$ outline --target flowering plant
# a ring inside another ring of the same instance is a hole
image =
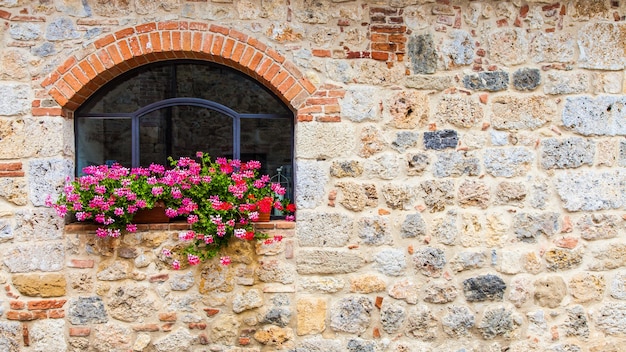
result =
[[[258,219],[259,211],[279,210],[286,214],[286,220],[294,220],[295,205],[284,199],[285,189],[278,184],[271,183],[268,175],[259,176],[260,162],[256,161],[243,162],[218,158],[214,161],[206,154],[198,152],[195,159],[184,157],[177,160],[170,159],[171,167],[167,169],[163,166],[154,164],[147,168],[134,168],[130,170],[119,165],[107,166],[89,166],[83,170],[85,175],[66,183],[64,190],[55,203],[49,200],[49,204],[55,208],[61,217],[69,211],[75,213],[78,221],[95,221],[99,226],[95,233],[101,237],[119,237],[124,229],[129,232],[136,232],[136,225],[131,222],[138,209],[150,209],[160,202],[164,203],[166,215],[171,218],[184,218],[192,229],[179,233],[179,239],[187,244],[182,253],[190,265],[195,265],[202,261],[216,256],[233,236],[241,240],[264,240],[270,243],[281,239],[277,236],[270,238],[265,234],[256,231],[252,223]],[[176,269],[180,267],[180,262],[174,259],[171,265]],[[228,264],[230,259],[222,256],[221,264]],[[168,250],[163,251],[167,257],[173,254]]]

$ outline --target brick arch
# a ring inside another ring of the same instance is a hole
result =
[[[205,60],[226,65],[244,73],[260,82],[271,90],[295,111],[306,106],[308,100],[317,101],[310,96],[317,91],[317,87],[308,80],[296,66],[279,53],[256,39],[234,29],[222,26],[198,22],[170,21],[148,23],[122,29],[112,34],[107,35],[95,41],[87,55],[81,58],[73,55],[42,81],[42,85],[53,99],[61,106],[64,114],[75,110],[90,96],[112,79],[129,70],[149,63],[180,58]],[[301,120],[307,120],[310,115],[306,115]],[[325,95],[317,92],[316,96]],[[34,102],[33,109],[38,105]],[[306,114],[309,109],[303,109]]]

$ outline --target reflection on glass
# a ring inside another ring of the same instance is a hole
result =
[[[131,119],[87,119],[83,118],[76,120],[76,162],[77,171],[80,173],[83,168],[90,165],[111,164],[116,162],[128,167],[131,166]]]

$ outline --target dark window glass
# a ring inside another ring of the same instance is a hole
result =
[[[228,67],[200,62],[176,61],[148,65],[131,71],[106,85],[97,92],[75,113],[76,153],[77,174],[84,166],[116,162],[126,166],[147,166],[151,163],[167,164],[167,157],[194,156],[197,151],[207,152],[213,157],[238,158],[245,161],[254,159],[261,161],[263,168],[262,172],[289,189],[288,196],[293,198],[293,114],[278,98],[256,81]]]

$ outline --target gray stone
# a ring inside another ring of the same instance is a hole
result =
[[[374,256],[374,260],[377,265],[375,266],[378,271],[386,275],[391,276],[399,276],[403,275],[406,268],[406,258],[404,253],[402,250],[390,248],[386,248],[379,252]]]
[[[47,319],[41,320],[35,322],[29,327],[28,332],[30,340],[30,345],[33,350],[39,352],[67,351],[67,344],[64,333],[66,328],[65,325],[65,321],[60,319]]]
[[[446,39],[441,46],[441,52],[440,52],[445,69],[451,69],[465,65],[470,65],[474,59],[475,41],[467,31],[461,30],[453,30],[449,35],[450,39]]]
[[[21,350],[22,330],[22,324],[18,322],[4,321],[0,321],[0,350],[8,352],[18,352]]]
[[[546,139],[542,141],[542,152],[541,161],[542,167],[546,169],[559,168],[576,168],[585,164],[592,165],[595,153],[595,142],[578,137],[573,137],[560,140],[553,138]]]
[[[113,261],[106,261],[100,263],[96,277],[100,280],[107,281],[115,281],[125,279],[130,276],[131,267],[129,262],[118,260]]]
[[[11,223],[5,220],[0,220],[0,243],[6,242],[12,240],[14,237],[13,231],[13,227]]]
[[[45,42],[39,46],[35,46],[30,49],[30,53],[36,56],[43,57],[51,56],[57,53],[57,52],[53,44],[49,42]]]
[[[452,130],[441,130],[437,131],[429,132],[424,132],[424,148],[429,149],[440,150],[448,148],[456,148],[458,141],[458,136],[456,131]]]
[[[509,83],[509,74],[505,71],[490,71],[486,72],[473,73],[468,74],[463,77],[463,83],[465,88],[473,90],[496,91],[507,90]]]
[[[382,192],[386,205],[392,209],[403,209],[408,210],[413,202],[415,194],[415,190],[412,186],[402,183],[404,184],[387,184],[383,185]]]
[[[43,271],[48,272],[55,271],[59,271],[64,268],[65,250],[62,242],[52,242],[25,243],[3,248],[3,261],[11,273],[17,273],[37,271]]]
[[[342,178],[345,177],[359,177],[363,172],[363,167],[359,161],[333,161],[333,162],[330,168],[330,172],[332,177]]]
[[[620,96],[599,96],[595,99],[588,96],[567,97],[563,110],[562,117],[563,125],[577,133],[587,136],[621,136],[626,135],[626,109],[622,108],[626,103],[626,97]]]
[[[513,147],[509,148],[490,148],[485,151],[484,161],[486,172],[495,177],[513,177],[526,175],[530,168],[534,160],[534,153],[523,147]]]
[[[316,212],[298,211],[298,229],[296,233],[298,240],[300,246],[307,247],[340,247],[345,246],[353,232],[353,221],[351,217],[338,213],[320,213]]]
[[[378,108],[379,101],[371,98],[378,95],[378,88],[373,87],[356,86],[358,87],[348,87],[344,98],[340,101],[341,109],[341,116],[351,121],[357,122],[370,121],[376,121],[381,119],[380,109]]]
[[[451,259],[450,264],[451,269],[457,272],[476,269],[484,267],[487,263],[487,257],[484,252],[460,252]]]
[[[505,95],[503,96],[497,96],[493,98],[491,120],[492,127],[498,130],[534,130],[540,128],[548,122],[556,118],[557,107],[554,101],[548,99],[544,96],[535,95],[529,96],[519,96]]]
[[[10,25],[9,33],[12,39],[16,40],[25,41],[33,40],[38,39],[41,35],[41,29],[39,24],[35,23],[14,23]]]
[[[284,327],[288,325],[291,319],[291,315],[292,313],[290,307],[271,307],[266,311],[261,320],[262,323],[272,324],[277,326]]]
[[[510,288],[509,293],[507,297],[510,302],[514,304],[518,308],[524,305],[524,303],[533,295],[532,288],[532,283],[529,276],[517,276],[510,281]]]
[[[534,214],[526,213],[521,213],[514,216],[513,226],[517,239],[523,242],[532,243],[536,243],[539,238],[543,235],[549,238],[553,236],[559,232],[559,223],[560,213],[549,212],[547,213]]]
[[[365,263],[363,259],[357,254],[353,252],[342,250],[299,250],[296,260],[298,274],[332,274],[349,273],[354,272],[361,268]]]
[[[80,35],[77,31],[74,25],[74,22],[68,18],[59,18],[49,23],[46,29],[45,39],[51,41],[60,41],[76,39],[80,38]]]
[[[620,47],[623,43],[624,37],[626,34],[626,24],[622,23],[599,22],[585,24],[578,32],[578,42],[580,50],[579,65],[584,68],[607,70],[622,70],[626,65],[626,54],[622,51],[613,49]]]
[[[233,299],[233,311],[236,313],[240,313],[246,310],[257,308],[263,306],[263,295],[261,291],[257,289],[251,289],[245,292],[236,294]]]
[[[378,350],[376,341],[370,341],[359,338],[351,338],[348,342],[346,347],[346,351],[351,352],[375,352]]]
[[[169,282],[170,286],[173,291],[186,291],[194,285],[195,281],[193,272],[188,272],[180,274],[176,273]]]
[[[91,8],[87,2],[82,0],[64,0],[61,2],[56,4],[56,10],[62,12],[73,17],[91,17],[92,13]]]
[[[30,199],[34,206],[41,206],[45,205],[46,198],[51,195],[52,199],[56,199],[62,190],[66,177],[71,176],[74,171],[74,167],[73,162],[67,159],[58,158],[52,159],[34,159],[29,162],[28,170],[30,191]]]
[[[608,302],[600,307],[595,315],[596,326],[607,334],[622,336],[626,333],[626,303],[616,302]]]
[[[378,178],[386,180],[396,179],[400,175],[402,163],[396,153],[384,153],[376,156],[372,159],[365,161],[365,171],[364,176],[368,179]]]
[[[463,289],[467,301],[470,301],[502,300],[506,286],[505,282],[499,277],[495,275],[489,274],[470,278],[463,281]]]
[[[610,284],[609,291],[611,297],[622,300],[626,300],[626,271],[618,271],[613,279]]]
[[[546,203],[551,197],[548,191],[548,179],[541,177],[535,178],[530,178],[528,182],[532,184],[532,188],[530,198],[530,203],[532,207],[539,209],[543,209],[546,207]]]
[[[619,223],[622,221],[616,215],[594,214],[589,215],[587,214],[580,219],[576,224],[581,232],[581,237],[586,240],[596,240],[613,238],[617,236],[619,231]]]
[[[405,278],[401,280],[394,283],[389,286],[388,293],[390,297],[400,300],[404,300],[410,304],[415,304],[419,301],[418,296],[419,293],[417,284],[412,280]]]
[[[31,93],[30,86],[25,84],[3,83],[0,86],[0,116],[4,116],[23,115],[30,112],[31,105],[30,101]]]
[[[624,167],[626,167],[626,140],[624,140],[620,142],[618,167],[619,166]]]
[[[576,46],[576,42],[572,33],[564,32],[545,33],[537,31],[531,41],[531,59],[535,62],[556,62],[569,63],[575,61]]]
[[[469,97],[457,95],[444,95],[440,100],[437,109],[437,122],[444,124],[448,124],[448,123],[461,128],[471,128],[483,119],[484,113],[482,106],[477,100],[472,97]],[[435,137],[437,133],[442,134],[449,130],[435,131]],[[456,143],[451,147],[456,147]],[[434,149],[443,149],[441,148],[431,148]]]
[[[133,322],[148,317],[155,309],[155,303],[146,292],[146,287],[135,285],[123,285],[111,290],[108,301],[107,302],[108,312],[112,318],[126,322]]]
[[[460,152],[443,152],[437,154],[438,158],[433,166],[434,168],[433,173],[435,177],[459,177],[464,175],[473,176],[478,176],[480,173],[480,163],[479,159],[471,155],[467,156],[466,153]]]
[[[573,344],[559,344],[555,346],[554,346],[549,349],[549,351],[554,352],[583,352],[583,351],[580,346]]]
[[[157,352],[188,352],[192,350],[192,346],[195,342],[195,337],[191,335],[188,329],[184,328],[179,328],[174,332],[169,334],[159,339],[153,343],[154,347]]]
[[[437,218],[432,221],[432,233],[434,238],[436,238],[437,242],[448,245],[453,245],[455,242],[458,235],[457,220],[457,214],[456,210],[449,210],[445,216]]]
[[[435,282],[425,287],[424,291],[425,295],[424,297],[424,301],[429,303],[442,304],[448,303],[454,301],[458,295],[458,290],[454,283],[448,282]]]
[[[408,148],[416,147],[418,145],[419,137],[419,132],[400,131],[396,135],[396,139],[391,143],[391,147],[399,152],[404,152]]]
[[[491,140],[491,144],[497,146],[503,146],[508,144],[509,142],[509,133],[501,131],[497,131],[493,130],[490,133]]]
[[[431,74],[435,73],[437,65],[437,55],[432,34],[423,34],[423,35],[410,36],[408,46],[408,52],[413,69],[413,74]]]
[[[452,205],[455,195],[455,183],[450,180],[431,180],[429,181],[425,181],[420,184],[421,191],[420,193],[425,203],[431,210],[431,212],[437,212],[445,210],[447,205]]]
[[[589,88],[590,81],[587,73],[581,72],[550,72],[547,73],[544,85],[544,93],[553,95],[566,94],[577,94],[586,92]]]
[[[38,241],[59,240],[63,239],[63,233],[64,223],[63,219],[59,217],[53,209],[45,208],[38,208],[36,209],[25,209],[16,211],[15,216],[16,225],[14,231],[15,239],[21,241]]]
[[[371,316],[374,306],[370,298],[363,296],[353,296],[340,299],[333,305],[333,309],[331,310],[330,325],[333,330],[342,332],[362,334],[370,326]]]
[[[566,308],[568,317],[566,321],[563,326],[565,328],[565,332],[566,336],[575,336],[583,338],[588,338],[590,332],[586,315],[584,308],[580,305],[576,305],[572,307],[567,309]]]
[[[594,211],[608,209],[616,209],[624,206],[626,199],[626,172],[619,170],[610,172],[597,172],[593,171],[577,172],[576,173],[570,172],[558,174],[554,182],[559,196],[563,202],[566,209],[570,211]]]
[[[383,330],[390,334],[397,332],[401,327],[405,320],[407,315],[406,308],[401,304],[393,302],[389,300],[384,300],[380,312],[380,318]]]
[[[446,263],[446,259],[444,251],[438,248],[424,246],[426,247],[421,247],[416,250],[413,257],[413,261],[417,270],[425,276],[434,277],[440,277]]]
[[[451,337],[456,338],[468,337],[471,335],[470,330],[475,326],[475,316],[468,307],[462,306],[449,306],[447,314],[443,316],[442,321],[443,331]]]
[[[67,313],[69,322],[74,325],[98,324],[107,323],[108,318],[102,298],[95,296],[89,297],[81,297],[71,298],[68,303]]]
[[[326,339],[318,335],[311,338],[306,339],[299,342],[298,347],[289,351],[296,352],[343,352],[344,348],[340,340],[334,339]]]
[[[525,184],[521,182],[513,182],[505,181],[499,183],[496,190],[496,198],[494,204],[501,204],[522,207],[527,196],[527,192]]]
[[[85,39],[89,40],[99,36],[103,32],[103,28],[98,27],[96,28],[92,28],[88,29],[85,33]]]
[[[300,161],[296,163],[296,171],[299,176],[296,181],[296,187],[298,190],[295,201],[298,208],[301,209],[310,209],[322,204],[325,199],[325,193],[324,186],[328,181],[328,176],[326,172],[327,168],[323,168],[321,163],[314,161]]]
[[[421,153],[417,153],[415,154],[407,154],[407,174],[411,176],[422,175],[430,163],[430,160],[427,154]],[[626,156],[623,159],[626,160]],[[624,154],[626,155],[626,152]],[[626,164],[626,161],[624,163]]]
[[[527,68],[522,68],[515,71],[512,76],[513,83],[514,87],[518,90],[525,91],[531,91],[537,88],[541,83],[541,74],[539,69]]]
[[[413,238],[426,235],[426,224],[421,214],[419,213],[413,213],[406,216],[402,224],[400,232],[402,238]]]
[[[391,234],[391,230],[389,222],[386,217],[378,216],[373,216],[371,217],[365,217],[358,220],[356,225],[356,229],[358,236],[362,241],[362,243],[369,245],[375,245],[392,244],[393,240]]]
[[[498,336],[502,336],[506,338],[510,338],[519,324],[516,321],[513,317],[511,311],[501,307],[486,310],[478,327],[484,339],[493,339]]]
[[[485,209],[489,206],[489,202],[491,198],[489,186],[484,182],[480,181],[466,180],[459,185],[458,197],[457,195],[459,206],[460,204],[463,208],[470,207],[478,207]]]
[[[436,319],[432,314],[430,307],[423,305],[419,305],[409,310],[407,316],[407,320],[405,333],[407,336],[421,340],[434,340],[438,335],[438,331],[437,329],[438,323]]]

